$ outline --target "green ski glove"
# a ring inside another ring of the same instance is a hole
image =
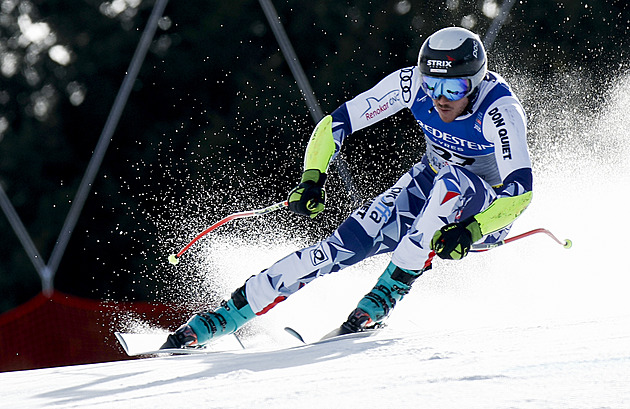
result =
[[[326,178],[326,174],[316,169],[310,169],[304,171],[299,185],[290,191],[288,198],[289,208],[293,212],[314,218],[325,209],[325,192],[324,185]]]
[[[444,226],[439,230],[435,232],[431,242],[431,247],[440,258],[458,260],[464,258],[468,253],[472,244],[482,238],[480,226],[473,216],[461,222],[448,224]]]

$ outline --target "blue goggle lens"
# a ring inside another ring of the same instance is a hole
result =
[[[422,87],[425,93],[432,99],[437,99],[441,96],[444,95],[448,100],[455,101],[462,99],[470,92],[470,80],[463,78],[442,78],[426,76],[422,76]]]

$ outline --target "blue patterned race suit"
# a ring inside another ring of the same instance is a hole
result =
[[[376,254],[392,253],[392,264],[404,269],[419,271],[429,268],[434,254],[429,247],[433,234],[443,226],[477,214],[485,209],[497,198],[515,196],[532,191],[531,165],[526,142],[526,119],[520,103],[504,80],[497,73],[489,72],[464,114],[451,123],[442,122],[432,103],[420,88],[420,74],[417,66],[394,71],[371,89],[346,102],[333,112],[333,136],[337,154],[347,136],[407,108],[411,110],[424,135],[427,148],[421,159],[389,189],[354,211],[331,236],[311,246],[288,255],[246,282],[245,293],[247,301],[256,314],[262,314],[319,276],[340,270]],[[483,242],[493,242],[506,237],[510,226],[482,237]]]

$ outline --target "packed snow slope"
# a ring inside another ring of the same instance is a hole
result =
[[[221,408],[388,408],[629,408],[628,377],[630,373],[629,320],[627,316],[579,320],[548,321],[537,325],[494,325],[474,327],[407,331],[400,328],[387,330],[375,337],[357,340],[348,340],[276,351],[243,351],[219,353],[206,356],[184,356],[48,369],[1,375],[3,393],[2,406],[9,408],[35,407],[94,408],[161,408],[186,407]]]
[[[242,335],[246,349],[192,356],[152,357],[138,360],[7,373],[0,373],[1,408],[169,408],[192,407],[215,408],[537,408],[630,408],[630,272],[627,261],[629,221],[630,153],[628,146],[630,103],[627,92],[611,92],[617,99],[588,118],[585,113],[553,106],[553,100],[546,100],[544,108],[527,107],[535,113],[532,123],[535,178],[535,201],[515,225],[512,235],[543,226],[561,238],[573,239],[573,248],[568,251],[543,235],[532,236],[486,253],[474,254],[459,262],[435,261],[433,269],[423,275],[393,313],[385,330],[370,338],[303,346],[281,329],[289,325],[313,341],[341,323],[386,266],[388,257],[376,258],[314,282],[255,322]],[[297,243],[287,240],[268,247],[235,243],[226,245],[220,256],[230,274],[225,283],[226,294],[245,279],[296,248]],[[620,87],[630,88],[627,78],[616,81]]]

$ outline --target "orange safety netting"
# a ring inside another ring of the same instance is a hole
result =
[[[136,321],[164,328],[171,328],[184,320],[188,313],[163,304],[142,302],[104,302],[85,299],[57,292],[49,298],[40,294],[26,303],[12,310],[0,315],[0,372],[18,370],[129,359],[118,344],[113,331],[128,329],[129,321]]]

